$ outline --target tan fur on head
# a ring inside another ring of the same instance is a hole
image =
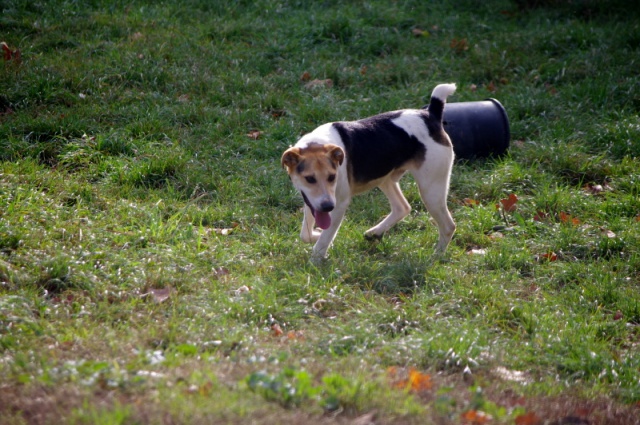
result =
[[[300,164],[305,160],[322,162],[322,157],[327,158],[332,166],[337,169],[343,163],[345,156],[344,152],[340,147],[330,144],[325,145],[313,143],[304,148],[293,147],[285,151],[281,159],[282,166],[287,169],[287,173],[291,174],[296,171],[296,168]],[[299,173],[301,170],[297,170]]]

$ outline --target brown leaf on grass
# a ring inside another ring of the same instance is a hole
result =
[[[462,201],[462,205],[465,206],[470,207],[474,207],[480,205],[479,201],[469,198],[464,198]]]
[[[329,79],[315,79],[310,81],[305,84],[305,88],[309,89],[322,88],[329,88],[333,87],[333,80]]]
[[[399,372],[398,367],[392,366],[387,369],[387,373],[393,382],[392,385],[395,389],[407,390],[411,392],[418,393],[430,390],[433,388],[433,384],[431,380],[431,375],[423,373],[414,368],[409,368],[406,377],[401,377],[398,375],[404,375]]]
[[[458,39],[455,38],[451,40],[450,44],[450,48],[454,50],[457,53],[461,53],[464,51],[468,50],[469,48],[468,42],[466,38]]]
[[[411,391],[418,392],[424,391],[432,389],[431,375],[422,373],[412,367],[409,371],[409,383]]]
[[[239,296],[245,293],[251,292],[252,288],[246,285],[243,285],[232,292],[237,296]]]
[[[2,46],[4,59],[6,61],[11,60],[12,55],[12,51],[11,50],[8,46],[6,42],[1,42],[0,44],[1,48]]]
[[[147,293],[141,294],[141,297],[148,297],[155,303],[159,304],[167,300],[172,295],[173,291],[172,287],[168,286],[164,288],[151,288]]]
[[[247,132],[247,137],[248,137],[254,140],[257,140],[262,137],[263,133],[262,131],[256,130],[251,130],[248,134]]]
[[[225,277],[223,276],[228,276],[230,273],[228,269],[224,267],[213,268],[213,273],[216,278]]]
[[[310,80],[311,80],[311,76],[309,72],[306,71],[301,75],[300,79],[301,81],[306,82]]]
[[[486,87],[489,92],[495,92],[497,88],[493,81],[491,81]]]
[[[362,65],[362,66],[359,71],[360,74],[364,76],[367,74],[368,70],[368,69],[367,65]]]
[[[489,423],[493,420],[492,416],[484,412],[476,410],[470,410],[465,412],[461,414],[462,423],[470,425],[481,425]]]
[[[611,239],[616,238],[617,235],[612,231],[605,228],[600,228],[602,235],[607,237]]]
[[[571,215],[564,212],[560,212],[558,217],[561,222],[567,224],[578,225],[581,223],[579,219],[572,216]]]
[[[4,60],[6,61],[10,61],[11,60],[17,63],[21,63],[21,52],[19,49],[13,50],[10,49],[6,42],[0,42],[0,46],[2,47]]]
[[[211,229],[212,232],[218,235],[227,236],[231,234],[239,225],[239,223],[231,223],[231,227],[217,227],[213,229]]]
[[[542,424],[542,420],[534,413],[533,412],[529,412],[524,414],[520,415],[515,418],[515,425],[538,425]]]
[[[498,209],[502,208],[505,212],[512,212],[516,210],[517,208],[518,196],[512,193],[506,198],[500,200],[500,204],[496,204],[496,208]]]
[[[604,187],[602,185],[589,183],[590,184],[585,185],[583,188],[584,191],[593,195],[597,195],[604,191]]]
[[[197,394],[203,396],[209,396],[211,393],[213,389],[213,384],[209,381],[199,386],[195,385],[193,385],[189,386],[185,391],[185,393],[190,394]]]
[[[280,118],[286,115],[288,115],[287,114],[286,110],[282,109],[272,109],[269,111],[272,117],[276,119]]]
[[[277,337],[278,337],[282,336],[284,332],[283,331],[281,327],[277,323],[273,323],[271,326],[271,332],[272,336]]]
[[[558,257],[556,253],[554,252],[549,252],[538,256],[539,260],[545,260],[550,262],[554,262],[557,261]]]
[[[549,216],[549,214],[543,211],[539,211],[534,215],[533,220],[536,221],[541,222],[546,220]]]
[[[413,36],[418,37],[427,37],[430,35],[428,31],[420,29],[421,28],[413,28],[412,31]]]
[[[292,330],[287,332],[287,339],[291,341],[294,340],[304,340],[305,338],[304,332],[302,331],[296,331]]]

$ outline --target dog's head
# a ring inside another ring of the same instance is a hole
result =
[[[338,171],[345,158],[344,151],[338,146],[331,144],[310,143],[305,147],[293,147],[284,152],[282,159],[282,165],[286,169],[295,188],[300,191],[306,204],[311,210],[319,227],[325,229],[329,227],[331,223],[329,212],[333,210],[336,202],[335,195]]]

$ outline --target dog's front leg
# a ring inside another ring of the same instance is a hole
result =
[[[314,262],[318,262],[324,259],[340,227],[349,204],[349,200],[343,200],[342,202],[338,203],[332,212],[330,213],[331,217],[331,225],[327,229],[322,231],[312,251],[312,256],[311,260]]]
[[[307,243],[311,243],[316,242],[319,238],[321,233],[314,228],[315,224],[315,220],[312,213],[310,208],[306,205],[304,205],[304,214],[300,236],[303,242]]]

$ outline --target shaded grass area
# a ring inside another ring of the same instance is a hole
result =
[[[194,2],[4,2],[0,19],[1,39],[22,58],[5,60],[0,69],[0,414],[7,423],[351,423],[356,420],[384,423],[443,423],[637,423],[640,394],[640,167],[640,89],[637,74],[639,39],[638,11],[619,2],[419,2]],[[308,262],[310,249],[297,241],[301,202],[279,165],[280,154],[302,134],[327,121],[353,119],[388,110],[423,106],[436,83],[457,82],[456,102],[496,97],[506,108],[511,121],[512,147],[505,157],[456,163],[449,204],[459,229],[444,260],[431,255],[437,234],[422,206],[414,181],[402,181],[413,213],[379,242],[366,241],[361,232],[389,212],[385,198],[374,192],[355,198],[328,260],[317,267]],[[519,197],[514,211],[495,208],[512,193]],[[332,86],[306,87],[305,72],[311,79],[332,80]]]

